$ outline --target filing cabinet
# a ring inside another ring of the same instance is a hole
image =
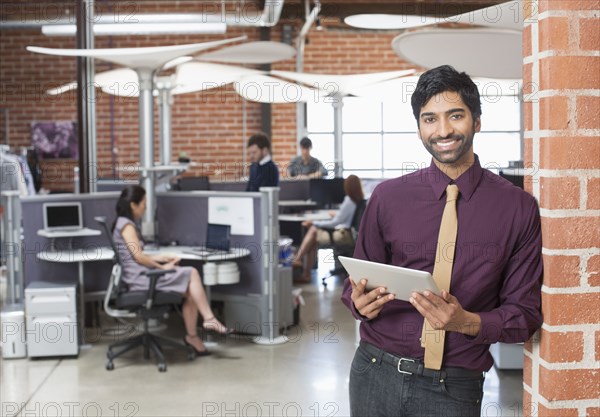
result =
[[[73,356],[79,354],[79,346],[77,312],[77,293],[75,284],[66,284],[37,281],[29,284],[25,291],[25,301],[27,344],[27,350],[30,357]]]

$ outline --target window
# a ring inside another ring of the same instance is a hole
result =
[[[403,100],[392,100],[388,99],[381,101],[358,97],[344,97],[342,112],[342,148],[340,157],[344,165],[343,175],[356,174],[363,178],[393,178],[430,165],[431,157],[417,136],[417,126],[413,115],[409,96]],[[482,96],[482,131],[474,136],[474,150],[479,156],[482,166],[496,171],[495,168],[508,167],[509,161],[522,160],[520,121],[520,104],[516,96]],[[336,157],[334,149],[334,113],[332,104],[309,102],[307,106],[307,132],[313,143],[313,155],[321,160],[330,171],[334,169]]]

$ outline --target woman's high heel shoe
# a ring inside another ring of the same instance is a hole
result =
[[[211,355],[211,352],[206,349],[202,350],[201,351],[196,349],[192,344],[187,341],[186,337],[188,336],[191,338],[198,338],[198,335],[185,335],[183,339],[185,345],[191,347],[194,351],[197,357],[198,356],[207,356]]]
[[[202,326],[204,330],[214,332],[221,335],[229,335],[234,333],[234,329],[227,328],[215,318],[215,316],[209,317],[211,318],[204,319]]]

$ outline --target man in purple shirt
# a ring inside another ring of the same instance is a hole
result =
[[[481,104],[477,88],[469,76],[447,65],[426,71],[419,80],[411,102],[418,127],[418,136],[434,159],[429,167],[381,184],[373,192],[362,220],[354,257],[376,262],[432,272],[436,261],[436,248],[442,215],[446,201],[446,186],[456,184],[459,189],[457,206],[458,228],[450,289],[438,296],[427,291],[413,294],[409,301],[397,300],[383,288],[366,291],[366,278],[350,276],[345,282],[342,300],[360,323],[361,342],[351,366],[350,381],[350,403],[352,416],[480,416],[484,374],[493,364],[488,345],[498,342],[515,343],[527,341],[541,325],[541,231],[538,207],[533,197],[500,177],[482,168],[473,150],[473,137],[480,129]],[[426,369],[423,364],[424,350],[420,341],[424,318],[436,329],[446,331],[442,369]]]

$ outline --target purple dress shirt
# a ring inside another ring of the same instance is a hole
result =
[[[482,328],[476,338],[450,331],[446,332],[443,366],[459,367],[486,372],[492,367],[493,360],[489,352],[489,344],[497,342],[515,343],[527,341],[541,325],[541,292],[542,274],[540,217],[537,204],[532,196],[491,172],[481,168],[477,157],[475,164],[454,181],[461,191],[457,202],[458,230],[450,290],[465,310],[480,314]],[[373,192],[362,220],[354,254],[355,258],[431,272],[434,267],[438,235],[445,202],[445,188],[453,181],[432,162],[429,167],[380,184]],[[394,300],[387,303],[376,318],[369,320],[358,313],[351,299],[351,286],[346,279],[341,300],[361,322],[360,329],[361,339],[397,356],[424,359],[424,349],[419,345],[424,318],[409,302]],[[356,282],[360,277],[352,277]]]

